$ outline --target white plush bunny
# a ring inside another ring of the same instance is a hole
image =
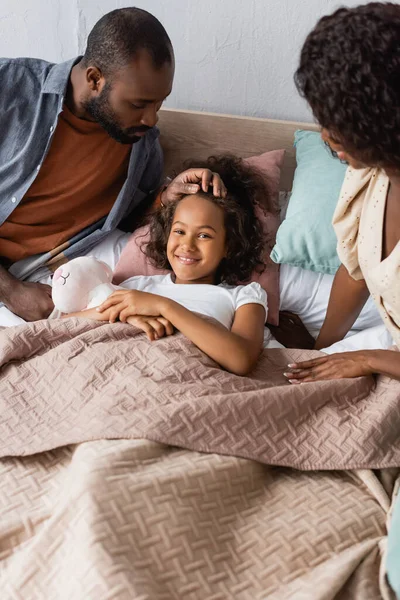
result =
[[[122,289],[112,284],[112,271],[107,264],[89,256],[90,257],[79,257],[70,261],[56,270],[53,277],[52,298],[56,309],[63,313],[77,312],[85,309],[97,307],[103,302],[117,289]]]

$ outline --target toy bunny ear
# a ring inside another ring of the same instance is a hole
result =
[[[113,276],[113,272],[111,268],[106,263],[102,261],[98,261],[98,262],[104,269],[110,281],[111,281]]]

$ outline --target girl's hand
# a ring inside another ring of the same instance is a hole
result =
[[[126,322],[137,327],[145,332],[149,340],[152,341],[160,339],[166,336],[174,335],[174,327],[168,320],[162,317],[136,316],[131,316],[126,319]]]
[[[91,320],[104,322],[109,320],[109,312],[107,311],[100,313],[94,308],[86,309],[82,311],[70,313],[62,314],[61,319],[69,318],[81,318]]]
[[[283,374],[293,384],[297,384],[316,381],[346,378],[354,378],[373,374],[363,351],[357,351],[353,352],[347,352],[324,356],[319,358],[299,363],[288,365],[289,371]]]
[[[126,322],[129,317],[138,316],[158,317],[162,316],[160,308],[162,303],[163,298],[154,294],[133,290],[119,290],[114,293],[96,309],[98,313],[102,313],[108,310],[109,320],[112,323],[118,319],[122,322]]]

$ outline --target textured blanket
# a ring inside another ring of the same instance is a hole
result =
[[[385,523],[390,491],[370,472],[302,472],[289,469],[267,467],[253,461],[177,449],[142,440],[115,440],[90,442],[28,457],[0,459],[0,600],[377,600],[388,590],[379,584],[380,557],[386,534]]]
[[[118,324],[110,325],[70,319],[35,323],[0,331],[0,456],[23,456],[95,439],[146,439],[192,450],[250,458],[266,464],[294,467],[301,469],[341,469],[400,467],[400,383],[381,377],[375,382],[373,377],[304,384],[299,386],[288,385],[283,375],[288,363],[311,356],[309,351],[265,350],[251,377],[241,377],[225,372],[180,334],[152,343],[138,330],[128,325]]]
[[[266,351],[251,378],[240,378],[224,372],[180,335],[151,344],[133,327],[68,320],[31,324],[0,332],[0,543],[0,600],[372,600],[393,598],[380,573],[391,494],[399,470],[307,472],[262,464],[286,465],[306,469],[399,465],[399,386],[393,381],[365,379],[290,387],[281,375],[287,363],[310,354],[290,351]]]

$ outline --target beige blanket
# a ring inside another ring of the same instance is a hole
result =
[[[385,522],[391,486],[386,490],[371,471],[349,472],[301,472],[290,469],[266,467],[254,461],[177,449],[142,440],[115,440],[84,443],[29,457],[0,459],[0,600],[376,600],[388,590],[379,584],[380,557],[386,534]]]
[[[27,325],[0,333],[0,447],[0,600],[372,600],[392,597],[379,573],[386,532],[386,521],[396,470],[307,472],[261,464],[293,465],[303,469],[399,465],[398,385],[388,380],[356,380],[291,388],[281,375],[285,364],[300,355],[291,351],[267,351],[250,379],[227,375],[181,336],[151,344],[131,326],[104,326],[71,320]],[[149,439],[183,447],[165,446]],[[144,438],[140,439],[89,440],[113,438]],[[255,457],[253,462],[236,456]]]
[[[380,377],[376,384],[372,378],[312,383],[294,386],[287,383],[283,375],[288,363],[311,355],[308,351],[266,350],[251,377],[238,377],[222,370],[181,335],[150,343],[139,330],[124,324],[107,325],[71,319],[39,322],[5,330],[0,333],[0,456],[22,456],[95,439],[142,438],[198,451],[224,454],[253,459],[266,464],[294,467],[300,469],[346,469],[400,467],[400,383]]]

